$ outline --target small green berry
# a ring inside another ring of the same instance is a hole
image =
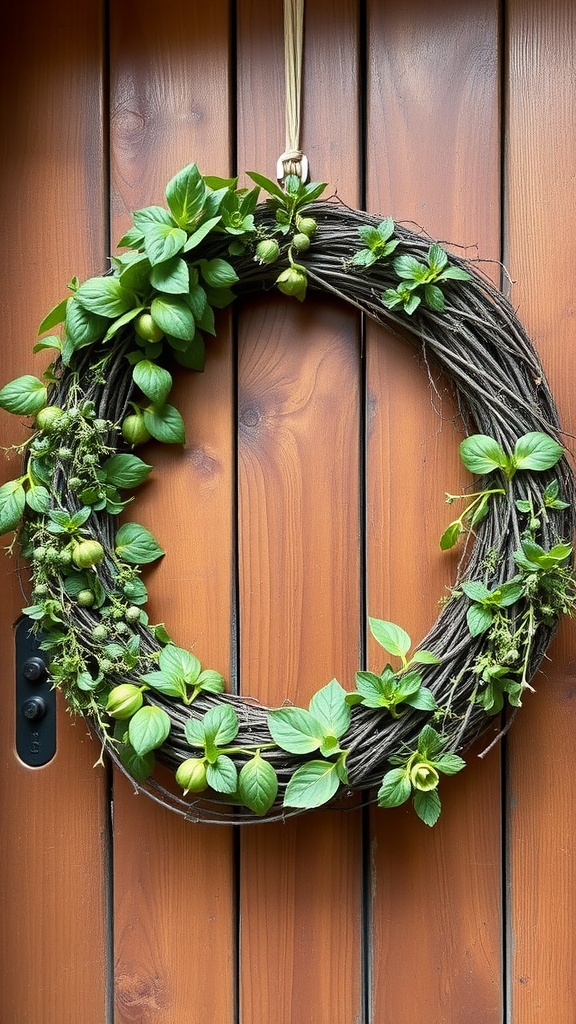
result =
[[[262,264],[272,264],[278,259],[280,252],[280,248],[278,242],[273,239],[264,239],[257,244],[256,251],[256,260]]]
[[[293,265],[282,272],[276,280],[276,283],[280,291],[284,294],[295,297],[300,301],[304,300],[306,292],[307,280],[307,276],[303,267]]]
[[[34,548],[32,552],[32,558],[38,562],[42,562],[46,560],[47,550],[45,546],[39,546]]]
[[[184,789],[184,795],[188,792],[202,792],[207,788],[206,767],[204,758],[190,758],[181,763],[176,772],[176,782]]]
[[[127,683],[123,683],[113,688],[110,692],[105,710],[112,717],[119,720],[124,720],[130,718],[142,707],[143,701],[143,695],[139,688],[133,684]]]
[[[133,605],[128,607],[125,612],[125,617],[126,621],[131,623],[138,622],[141,616],[141,611],[138,607]]]
[[[73,550],[72,557],[75,565],[79,568],[89,568],[102,562],[105,556],[104,550],[102,546],[98,541],[92,539],[88,539],[77,543]]]
[[[44,431],[48,433],[55,429],[62,421],[65,412],[58,406],[46,406],[36,414],[35,425],[37,429]]]
[[[91,607],[94,603],[95,598],[91,590],[86,589],[79,592],[77,596],[77,603],[82,607]]]
[[[149,312],[140,314],[136,319],[135,324],[135,330],[138,335],[145,340],[154,343],[161,341],[164,337],[164,333],[154,320]]]
[[[308,235],[301,232],[294,235],[292,242],[293,246],[299,251],[303,252],[307,250],[310,246],[310,239]]]
[[[93,628],[92,633],[92,638],[97,641],[102,641],[106,639],[108,635],[108,630],[104,624],[98,624]]]
[[[137,414],[133,414],[125,418],[122,425],[122,434],[125,440],[134,447],[149,440],[151,436],[145,425],[143,417]]]
[[[298,231],[306,235],[310,238],[315,234],[317,228],[317,224],[316,220],[310,217],[304,217],[298,216],[296,220],[296,226]]]

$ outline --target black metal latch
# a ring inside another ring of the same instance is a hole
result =
[[[19,758],[29,767],[41,767],[50,762],[56,753],[56,708],[55,691],[52,687],[37,635],[30,632],[31,620],[23,617],[19,622],[16,629],[16,750]]]

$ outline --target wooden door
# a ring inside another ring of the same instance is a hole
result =
[[[407,810],[318,811],[286,822],[239,829],[187,824],[133,791],[122,777],[92,765],[99,754],[84,725],[59,708],[57,757],[43,769],[27,769],[14,754],[13,630],[22,602],[19,570],[5,561],[0,615],[4,671],[0,737],[2,832],[0,865],[1,1017],[8,1024],[206,1024],[414,1024],[573,1024],[575,834],[572,822],[573,626],[563,624],[537,688],[504,744],[445,786],[443,818],[430,831]],[[404,344],[325,298],[298,304],[270,295],[223,316],[203,375],[177,382],[189,440],[183,456],[151,449],[155,472],[138,507],[140,516],[169,553],[149,577],[154,615],[169,622],[172,634],[239,687],[269,703],[305,699],[333,675],[349,684],[366,648],[365,612],[402,623],[414,638],[424,635],[455,566],[436,546],[446,520],[443,495],[457,477],[458,422],[442,380],[431,396],[425,366]],[[574,81],[576,18],[571,0],[436,0],[306,0],[303,141],[315,179],[326,180],[345,203],[420,224],[432,236],[466,245],[483,260],[505,260],[513,278],[512,297],[544,360],[567,431],[575,432],[571,382],[575,333],[570,277],[574,254]],[[54,0],[48,5],[12,5],[3,18],[0,104],[2,185],[1,380],[37,370],[43,358],[30,356],[37,325],[71,277],[99,274],[134,209],[162,201],[164,183],[193,159],[204,172],[224,175],[254,169],[272,176],[283,143],[282,2],[152,0]],[[27,428],[2,413],[1,444],[21,441]]]

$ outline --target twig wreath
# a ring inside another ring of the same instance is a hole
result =
[[[25,455],[23,474],[0,487],[0,533],[13,532],[32,568],[32,603],[24,609],[49,656],[51,677],[73,711],[90,719],[108,753],[141,791],[185,817],[208,822],[275,820],[375,786],[380,807],[398,806],[411,798],[418,817],[431,826],[440,815],[439,778],[465,766],[461,755],[507,704],[516,708],[542,660],[560,615],[574,609],[576,591],[571,567],[575,485],[560,439],[558,416],[539,358],[506,299],[466,260],[393,222],[319,199],[325,187],[288,176],[284,188],[253,172],[254,189],[237,189],[237,181],[203,177],[194,163],[181,171],[166,187],[167,208],[154,206],[136,212],[109,274],[68,285],[71,294],[43,319],[41,338],[34,350],[55,349],[59,355],[41,379],[26,374],[0,390],[0,406],[11,413],[34,417],[30,437],[17,449]],[[443,550],[465,541],[457,578],[433,628],[415,650],[407,633],[394,623],[371,618],[370,629],[390,659],[380,674],[360,670],[350,691],[334,679],[314,694],[307,709],[291,706],[269,709],[251,698],[225,693],[222,676],[176,645],[163,626],[149,623],[141,568],[164,554],[149,530],[118,518],[128,503],[124,494],[143,482],[153,468],[132,451],[150,438],[177,446],[185,444],[183,418],[168,401],[174,368],[204,369],[204,334],[215,334],[215,309],[274,286],[302,302],[309,288],[338,296],[377,322],[405,334],[436,363],[453,384],[466,435],[460,446],[461,461],[479,480],[467,495],[446,495],[463,508],[439,540]],[[156,758],[174,771],[179,791],[164,787],[152,774]],[[269,197],[258,205],[261,188]]]

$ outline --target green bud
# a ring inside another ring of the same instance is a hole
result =
[[[413,787],[418,790],[425,792],[433,790],[438,786],[439,780],[439,775],[435,768],[430,764],[426,762],[416,762],[413,766],[410,772],[410,780]]]
[[[176,772],[176,782],[184,789],[184,796],[188,792],[203,792],[207,787],[205,759],[199,758],[190,758],[181,763]]]
[[[79,592],[77,596],[77,603],[82,607],[91,607],[94,603],[95,598],[91,590],[86,589]]]
[[[306,293],[307,277],[305,269],[296,265],[293,265],[282,272],[276,280],[276,283],[279,289],[283,294],[296,297],[299,301],[303,301]]]
[[[122,434],[125,440],[130,444],[134,446],[144,443],[149,440],[151,436],[145,425],[143,417],[138,414],[133,414],[125,418],[122,425]]]
[[[304,217],[298,216],[296,220],[296,226],[298,231],[306,235],[310,238],[315,234],[317,228],[317,224],[316,220],[310,217]]]
[[[299,251],[303,252],[310,248],[310,240],[309,236],[304,233],[298,233],[294,235],[292,242],[293,246]]]
[[[104,559],[105,555],[104,549],[98,541],[91,539],[83,540],[76,544],[73,550],[72,557],[74,563],[77,567],[82,569],[89,568],[100,563]]]
[[[105,711],[112,717],[119,720],[124,720],[132,717],[143,705],[143,695],[139,688],[133,684],[127,683],[122,683],[112,689],[109,694]]]
[[[36,414],[35,425],[37,429],[50,433],[60,422],[64,414],[63,410],[59,407],[55,406],[46,406]]]
[[[149,312],[139,314],[135,321],[135,331],[144,340],[154,343],[161,341],[164,337],[164,333],[155,321]]]
[[[68,489],[73,492],[79,488],[83,486],[83,481],[78,476],[74,476],[69,478],[68,483]]]
[[[72,457],[73,452],[68,446],[62,446],[57,449],[57,457],[63,461],[66,461]]]
[[[139,607],[133,605],[128,607],[125,612],[125,617],[126,621],[131,623],[138,622],[141,616],[141,611]]]
[[[42,562],[46,560],[46,556],[47,550],[45,546],[39,546],[34,548],[32,552],[32,557],[35,561]]]
[[[102,641],[106,639],[108,634],[108,630],[104,624],[98,624],[93,628],[92,633],[92,638],[97,641]]]
[[[256,251],[256,260],[262,264],[272,264],[278,259],[280,252],[280,248],[278,242],[273,239],[264,239],[257,244]]]
[[[114,671],[114,662],[108,658],[104,658],[99,660],[99,666],[102,673],[105,674]]]

